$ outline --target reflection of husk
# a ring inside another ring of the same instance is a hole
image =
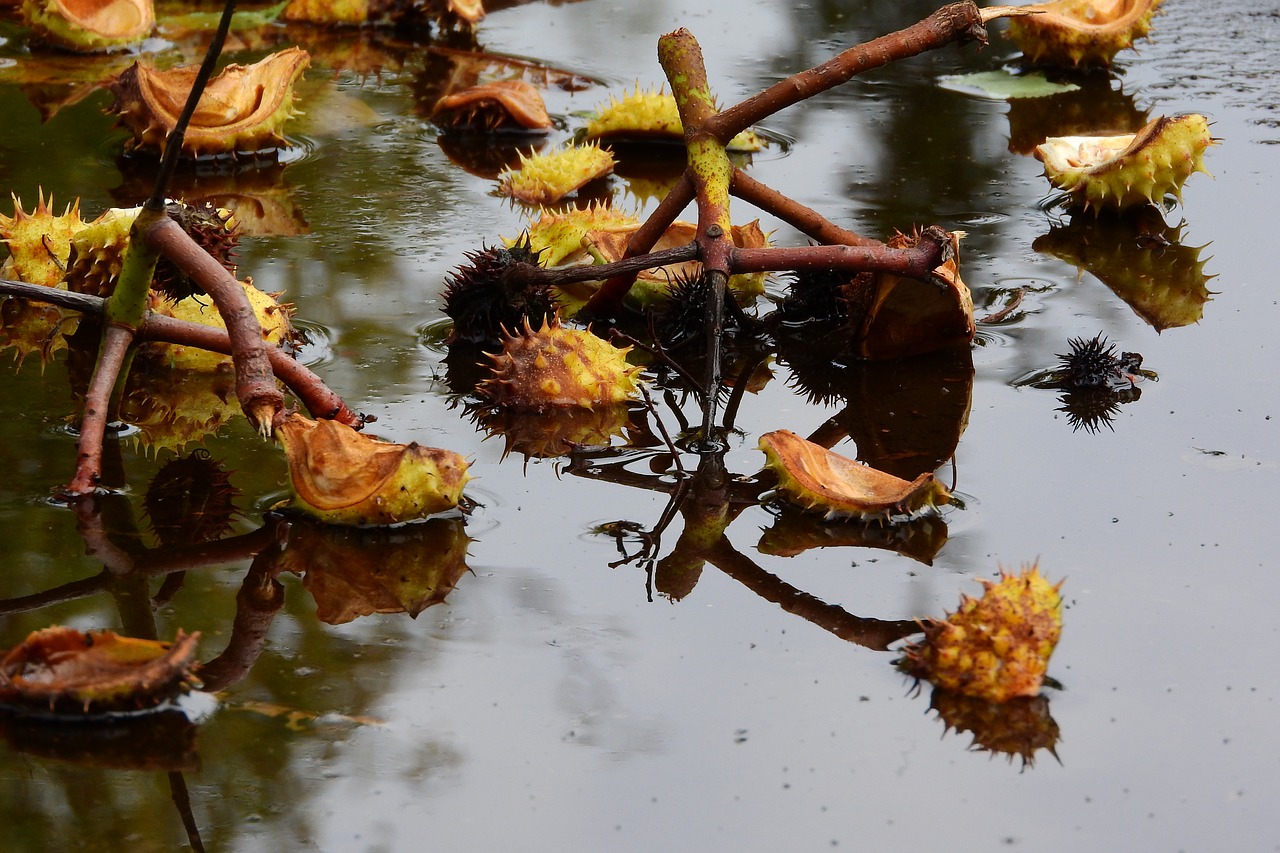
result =
[[[506,442],[503,457],[515,451],[527,458],[552,458],[566,455],[582,447],[610,446],[613,438],[622,435],[630,423],[630,410],[624,403],[589,408],[574,407],[550,409],[546,411],[520,411],[502,407],[491,407],[473,410],[478,422],[490,435],[501,434]]]
[[[1009,35],[1031,62],[1073,67],[1080,66],[1109,66],[1118,52],[1131,47],[1134,41],[1148,34],[1152,16],[1161,0],[1055,0],[1020,8],[1040,13],[1010,18]]]
[[[185,457],[171,460],[162,467],[148,485],[143,501],[153,531],[163,547],[169,548],[196,545],[217,540],[231,531],[233,521],[239,513],[234,500],[240,493],[230,482],[229,473],[204,450],[196,450]]]
[[[73,716],[133,710],[155,706],[182,693],[189,687],[199,633],[187,635],[180,630],[172,643],[125,637],[109,631],[82,632],[68,627],[56,626],[31,633],[23,642],[9,651],[0,662],[0,704],[15,708]]]
[[[844,547],[863,547],[878,548],[897,553],[929,566],[948,539],[946,520],[936,516],[923,515],[890,526],[874,522],[847,521],[840,524],[832,524],[811,514],[787,506],[777,517],[773,525],[763,532],[757,548],[761,553],[774,556],[793,557],[813,548]]]
[[[209,81],[183,141],[183,152],[189,156],[213,155],[258,151],[287,145],[282,128],[296,111],[293,105],[293,88],[310,61],[307,52],[297,48],[284,49],[250,66],[230,65]],[[137,63],[121,74],[111,88],[117,99],[113,109],[133,135],[132,146],[160,152],[180,113],[198,68],[188,65],[163,71]]]
[[[1200,255],[1207,246],[1193,247],[1180,243],[1182,225],[1170,228],[1155,209],[1142,209],[1131,215],[1113,215],[1097,218],[1073,217],[1068,225],[1055,227],[1034,241],[1033,249],[1060,259],[1092,274],[1129,305],[1134,312],[1158,331],[1197,323],[1202,318],[1204,305],[1213,295],[1206,285],[1213,276],[1206,275]]]
[[[293,189],[284,179],[285,168],[278,164],[272,167],[219,171],[179,171],[174,176],[169,195],[193,206],[209,205],[230,211],[240,234],[244,236],[298,236],[310,233],[310,227],[294,196]],[[138,158],[120,157],[115,164],[125,178],[121,185],[111,190],[113,197],[119,200],[146,197],[155,179],[153,163]]]
[[[953,730],[958,734],[968,732],[974,737],[969,750],[1007,756],[1010,762],[1019,757],[1024,768],[1034,766],[1035,753],[1043,748],[1057,760],[1056,746],[1059,736],[1059,727],[1050,712],[1048,697],[1041,695],[1017,698],[1004,702],[994,702],[934,687],[929,707],[936,712],[948,731]]]
[[[1092,134],[1116,135],[1136,132],[1149,122],[1149,110],[1138,109],[1133,94],[1126,94],[1121,88],[1112,88],[1111,77],[1103,75],[1090,75],[1072,79],[1081,86],[1078,90],[1039,98],[1015,98],[1008,101],[1009,140],[1008,151],[1029,156],[1036,147],[1050,137],[1082,136]]]
[[[1002,573],[999,583],[979,578],[985,590],[981,600],[963,596],[959,609],[942,620],[923,623],[924,639],[905,648],[897,664],[907,673],[944,689],[995,702],[1036,695],[1041,688],[1049,660],[1060,636],[1062,600],[1057,586],[1050,584],[1033,565],[1018,575]]]
[[[447,131],[437,136],[437,142],[445,156],[454,164],[471,174],[490,180],[495,180],[505,171],[518,167],[522,156],[538,154],[550,143],[544,138],[522,138],[510,135],[478,134],[466,131]]]
[[[166,709],[143,715],[116,716],[107,725],[67,725],[67,721],[0,715],[0,734],[13,752],[90,768],[144,771],[195,771],[201,769],[196,747],[196,726],[182,710]]]
[[[54,355],[67,347],[66,336],[74,332],[78,322],[73,314],[65,314],[54,306],[15,297],[10,297],[0,301],[0,352],[11,347],[15,352],[15,359],[21,364],[31,354],[38,353],[43,364],[47,364]]]
[[[155,20],[152,0],[26,0],[22,4],[23,18],[36,36],[46,42],[71,51],[90,53],[125,47],[140,42],[150,34],[155,25]]]
[[[468,477],[466,460],[452,451],[412,444],[406,445],[380,441],[332,420],[311,421],[295,413],[275,430],[289,462],[291,485],[298,510],[330,524],[382,526],[416,520],[457,506]]]
[[[950,494],[932,473],[924,473],[910,482],[856,462],[785,430],[776,430],[760,437],[759,448],[766,456],[766,467],[778,477],[778,491],[789,502],[808,511],[822,513],[826,519],[859,518],[865,520],[880,520],[909,515],[950,502]]]
[[[303,585],[315,599],[318,619],[328,624],[342,624],[370,614],[408,613],[413,618],[430,606],[443,602],[467,570],[466,554],[470,538],[466,535],[462,518],[439,518],[392,530],[356,530],[299,520],[290,525],[288,542],[280,559],[281,569],[304,575]]]

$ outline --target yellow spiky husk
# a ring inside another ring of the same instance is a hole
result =
[[[1011,18],[1008,33],[1031,63],[1073,67],[1110,65],[1118,52],[1132,47],[1135,40],[1148,35],[1153,15],[1162,0],[1056,0],[1023,8],[1041,13]]]
[[[941,620],[924,624],[925,640],[907,647],[897,664],[910,675],[927,680],[942,689],[996,702],[1038,694],[1062,629],[1060,585],[1049,584],[1034,564],[1015,575],[1001,571],[999,583],[980,579],[985,591],[980,600],[964,596],[958,610]]]
[[[521,155],[518,168],[505,170],[498,177],[498,191],[501,195],[531,204],[544,205],[553,204],[587,184],[612,173],[615,163],[612,153],[593,144],[573,146],[546,154]]]
[[[114,208],[105,211],[97,218],[77,231],[70,240],[70,251],[66,275],[66,286],[70,291],[108,297],[113,293],[122,265],[131,227],[141,208],[120,209]]]
[[[278,302],[279,293],[271,294],[263,292],[253,285],[251,277],[239,282],[261,327],[264,341],[273,346],[284,346],[292,339],[294,332],[290,319],[293,312],[292,305]],[[151,311],[213,328],[225,329],[225,323],[216,305],[206,296],[193,296],[173,303],[152,293]],[[231,357],[199,348],[169,343],[147,344],[149,349],[171,366],[199,372],[215,371],[232,362]]]
[[[683,140],[683,128],[674,96],[662,90],[642,89],[637,85],[635,90],[619,99],[611,95],[608,103],[600,108],[584,129],[584,137],[589,140],[633,137],[656,137],[678,142]],[[759,151],[765,147],[763,138],[748,129],[734,137],[726,147],[729,151],[747,153]]]
[[[0,272],[6,277],[29,283],[52,287],[58,286],[64,278],[72,236],[85,225],[79,216],[79,199],[68,205],[61,216],[52,214],[53,196],[46,199],[41,189],[38,194],[38,204],[30,214],[23,210],[21,200],[13,194],[14,212],[12,217],[0,216],[0,239],[8,247],[10,255]]]
[[[539,265],[550,268],[563,264],[572,256],[583,252],[583,238],[590,233],[598,231],[612,233],[629,234],[639,227],[639,220],[636,216],[602,204],[593,204],[580,208],[574,208],[561,213],[544,210],[539,218],[530,224],[526,232],[530,250],[537,254]],[[517,243],[520,238],[503,238],[504,244],[509,248]]]
[[[521,410],[543,411],[564,407],[593,408],[597,406],[622,403],[634,398],[638,391],[636,376],[642,369],[627,363],[626,354],[631,348],[618,348],[585,330],[564,327],[557,316],[536,331],[526,322],[522,333],[506,335],[501,354],[490,354],[492,375],[477,386],[477,391],[495,404]]]
[[[1204,165],[1204,151],[1218,142],[1210,136],[1208,119],[1198,113],[1154,119],[1136,134],[1110,137],[1053,137],[1036,147],[1035,156],[1045,164],[1045,175],[1055,187],[1070,193],[1074,202],[1087,210],[1115,209],[1120,210],[1144,204],[1158,204],[1167,195],[1173,195],[1181,202],[1182,187],[1192,174],[1199,172],[1209,174]]]

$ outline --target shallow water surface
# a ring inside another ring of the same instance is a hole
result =
[[[189,184],[224,199],[251,181],[282,217],[270,235],[246,237],[239,264],[265,290],[282,292],[314,334],[302,356],[387,438],[447,447],[473,459],[472,514],[401,531],[395,547],[341,535],[323,565],[264,584],[245,555],[190,567],[179,582],[111,573],[86,552],[93,523],[45,499],[71,471],[69,365],[5,367],[0,443],[0,519],[11,553],[0,583],[0,647],[52,623],[159,635],[198,630],[218,702],[193,731],[122,733],[115,748],[3,719],[8,746],[0,748],[0,820],[6,850],[413,850],[810,850],[830,847],[1168,851],[1280,849],[1269,799],[1278,767],[1275,603],[1280,592],[1268,503],[1280,460],[1280,393],[1273,332],[1280,319],[1268,250],[1280,151],[1280,77],[1272,59],[1280,11],[1240,0],[1215,6],[1167,0],[1151,41],[1077,92],[1038,102],[982,100],[943,87],[941,76],[1004,67],[1016,50],[996,34],[989,49],[951,48],[866,75],[765,122],[777,142],[749,171],[843,225],[877,237],[931,222],[966,232],[961,269],[981,320],[1022,299],[1002,320],[981,323],[972,351],[819,372],[783,351],[742,397],[724,464],[738,478],[760,471],[759,435],[775,428],[830,437],[839,451],[907,476],[935,469],[964,502],[903,529],[822,525],[748,501],[724,501],[730,557],[687,566],[676,552],[689,507],[652,542],[654,560],[633,559],[680,481],[661,448],[527,459],[468,420],[449,387],[458,366],[444,362],[440,285],[467,252],[520,232],[523,212],[489,194],[494,183],[452,163],[420,104],[438,82],[424,48],[352,32],[350,44],[387,50],[382,69],[352,69],[307,29],[287,33],[316,56],[303,93],[299,159],[276,172]],[[933,10],[929,3],[629,3],[593,1],[496,10],[478,28],[485,49],[544,61],[598,82],[579,92],[548,90],[548,108],[569,128],[622,87],[658,84],[657,36],[684,25],[701,40],[713,88],[729,104],[855,43],[906,26]],[[1029,712],[1040,736],[1023,759],[985,751],[891,665],[909,620],[943,614],[999,571],[1032,562],[1065,587],[1064,634],[1048,671],[1060,686]],[[1220,142],[1167,216],[1176,243],[1157,256],[1055,209],[1031,148],[1040,138],[1185,112],[1206,113]],[[116,160],[124,138],[100,112],[110,99],[98,91],[43,122],[31,103],[43,91],[8,74],[0,90],[0,185],[33,203],[39,186],[87,211],[138,201],[147,184]],[[1075,338],[1103,334],[1157,375],[1092,428],[1077,428],[1056,392],[1026,384]],[[340,569],[370,554],[372,575],[404,554],[442,555],[467,536],[467,558],[446,600],[417,614],[375,612],[340,622],[359,585]],[[203,442],[240,491],[234,535],[251,535],[285,492],[285,463],[237,420]],[[171,454],[124,442],[118,455],[129,488],[99,503],[117,545],[155,548],[141,495]],[[1175,301],[1199,261],[1213,293],[1198,322],[1165,323],[1150,300]],[[34,62],[16,28],[7,28],[3,68]],[[1079,270],[1063,246],[1109,258],[1099,274]],[[801,246],[797,232],[764,216],[776,242]],[[1156,270],[1142,290],[1122,283],[1141,262]],[[615,178],[615,205],[639,204]],[[735,201],[735,222],[757,214]]]

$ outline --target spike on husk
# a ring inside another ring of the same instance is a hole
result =
[[[79,200],[69,204],[60,216],[51,212],[54,205],[52,193],[47,200],[40,189],[36,208],[29,213],[24,210],[20,199],[13,194],[14,212],[12,217],[0,216],[0,238],[8,248],[10,255],[0,272],[6,277],[29,283],[53,287],[60,283],[65,275],[72,236],[84,226],[79,214]]]
[[[948,504],[952,500],[949,491],[928,471],[912,481],[907,481],[844,457],[784,429],[764,434],[757,445],[766,457],[765,467],[777,475],[777,491],[789,502],[809,511],[821,513],[828,519],[855,518],[866,520],[885,520],[897,516],[909,516],[930,508]]]
[[[576,145],[547,154],[521,155],[518,168],[505,170],[499,176],[498,194],[527,203],[539,205],[554,204],[587,184],[611,174],[615,164],[612,152],[593,144]]]
[[[1055,187],[1069,193],[1074,204],[1095,212],[1104,209],[1122,210],[1139,205],[1158,204],[1170,193],[1181,202],[1182,187],[1192,174],[1207,171],[1203,160],[1206,149],[1217,142],[1210,136],[1208,120],[1202,115],[1187,114],[1175,117],[1160,117],[1150,122],[1136,134],[1105,137],[1051,137],[1035,149],[1035,156],[1044,163],[1046,176]]]
[[[21,9],[23,19],[38,39],[67,50],[83,53],[103,52],[136,44],[150,35],[155,25],[153,0],[22,0]]]
[[[456,507],[469,478],[467,461],[455,452],[411,443],[406,445],[382,441],[332,420],[313,421],[293,413],[275,431],[288,460],[294,504],[298,510],[325,523],[353,526],[383,526],[412,521]]]
[[[1001,571],[999,582],[979,579],[985,590],[981,600],[964,596],[959,609],[942,620],[923,623],[925,639],[907,647],[896,665],[914,677],[930,681],[938,688],[998,703],[1039,694],[1049,661],[1060,636],[1062,599],[1059,592],[1062,583],[1050,584],[1034,564],[1015,575]]]
[[[586,330],[563,327],[558,317],[554,316],[535,331],[527,321],[522,333],[508,334],[504,339],[502,353],[489,355],[492,375],[477,386],[478,393],[497,405],[523,410],[543,411],[563,407],[593,408],[597,406],[622,403],[635,397],[638,391],[637,375],[642,369],[627,363],[626,354],[630,348],[617,348]]]
[[[1010,19],[1008,34],[1032,63],[1072,67],[1091,66],[1109,66],[1118,52],[1132,47],[1135,40],[1148,35],[1152,17],[1162,0],[1056,0],[1019,8],[1025,13],[1040,12]]]
[[[684,131],[674,96],[662,90],[643,89],[638,84],[634,91],[618,99],[611,95],[608,103],[602,106],[588,123],[584,131],[584,138],[597,141],[620,139],[636,140],[648,138],[674,142],[683,142]],[[725,148],[731,152],[749,153],[762,150],[765,146],[763,138],[748,129],[734,137]]]
[[[295,113],[293,88],[310,62],[307,52],[295,47],[276,52],[249,66],[229,65],[209,81],[183,140],[183,153],[190,157],[260,151],[288,145],[282,130]],[[110,87],[116,99],[112,109],[134,137],[129,147],[159,152],[176,123],[198,70],[196,66],[184,66],[162,71],[149,64],[136,63],[122,73]]]

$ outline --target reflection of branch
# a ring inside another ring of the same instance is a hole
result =
[[[218,692],[243,679],[261,654],[272,622],[284,603],[284,586],[275,578],[279,571],[280,547],[271,547],[260,552],[255,558],[236,597],[236,612],[230,638],[224,652],[198,668],[197,673],[207,691]]]
[[[845,640],[879,651],[887,650],[890,644],[922,629],[916,620],[901,620],[889,621],[856,616],[836,605],[830,604],[789,584],[755,564],[752,560],[735,549],[727,538],[723,538],[706,554],[708,562],[765,599],[780,605],[786,611],[799,616]]]

